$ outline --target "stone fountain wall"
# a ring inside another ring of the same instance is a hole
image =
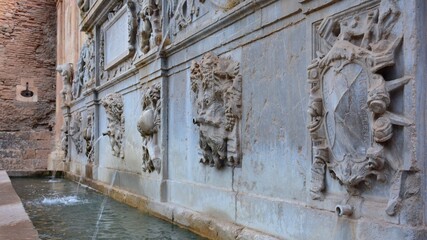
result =
[[[56,27],[55,0],[34,1],[30,0],[16,1],[5,0],[0,2],[0,169],[11,171],[46,171],[48,155],[52,150],[54,137],[55,109],[55,89]]]
[[[109,184],[115,174],[115,189],[144,198],[150,211],[192,229],[209,228],[216,222],[229,222],[237,228],[225,227],[214,230],[235,237],[252,239],[246,228],[284,239],[426,239],[425,185],[426,89],[424,69],[426,50],[423,43],[426,36],[424,13],[427,7],[423,0],[362,0],[358,1],[342,0],[264,0],[92,1],[74,2],[72,20],[78,23],[83,35],[74,37],[76,43],[82,38],[77,60],[58,62],[58,69],[64,86],[60,93],[60,113],[64,120],[58,140],[69,173],[99,184]],[[71,3],[64,0],[58,7],[64,17],[71,13],[63,8]],[[189,212],[211,219],[207,221],[198,220]],[[66,43],[62,48],[76,56],[75,50],[66,50]]]

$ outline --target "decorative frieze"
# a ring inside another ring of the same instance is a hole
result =
[[[161,125],[161,101],[160,97],[161,89],[161,84],[155,84],[150,87],[146,88],[144,92],[142,104],[142,113],[139,119],[138,123],[137,128],[141,135],[143,139],[142,152],[142,171],[150,173],[155,170],[159,173],[161,168],[161,154],[159,134]]]
[[[113,155],[122,159],[124,159],[124,144],[123,146],[124,126],[125,120],[123,112],[123,106],[124,108],[123,100],[121,95],[117,93],[110,93],[102,99],[101,104],[105,109],[107,116],[108,120],[108,124],[107,131],[101,134],[109,136],[110,142],[111,147]]]
[[[402,41],[402,37],[393,33],[393,28],[399,19],[400,13],[394,1],[383,0],[379,7],[367,11],[345,16],[326,18],[320,25],[317,30],[320,37],[316,57],[308,68],[308,81],[311,87],[308,112],[310,121],[308,125],[313,144],[313,158],[311,188],[312,199],[321,199],[326,186],[325,181],[326,170],[342,185],[346,188],[349,195],[359,195],[369,185],[376,181],[385,181],[387,169],[394,166],[398,167],[391,170],[398,174],[401,170],[388,142],[395,137],[394,142],[403,142],[402,135],[394,136],[393,132],[394,126],[408,127],[412,122],[407,116],[393,112],[390,108],[391,103],[404,99],[394,99],[390,93],[401,88],[410,81],[411,77],[405,76],[395,79],[388,79],[381,70],[395,65],[395,58],[396,50]],[[386,212],[390,215],[396,214],[396,201],[391,198]],[[400,189],[400,186],[392,186],[392,189]]]
[[[225,165],[234,167],[239,165],[241,160],[240,147],[240,126],[242,102],[241,90],[242,79],[240,71],[239,63],[234,61],[229,58],[221,58],[210,52],[204,55],[199,62],[193,61],[191,67],[191,87],[195,98],[194,106],[197,112],[192,122],[198,126],[200,140],[199,141],[199,146],[202,152],[201,163],[220,168]]]

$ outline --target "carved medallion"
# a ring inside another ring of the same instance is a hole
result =
[[[110,142],[111,147],[113,155],[122,159],[124,159],[124,147],[123,143],[124,129],[124,125],[125,121],[123,111],[123,100],[121,95],[117,93],[110,93],[102,99],[101,104],[105,109],[107,116],[108,120],[108,124],[107,131],[101,134],[109,136]]]
[[[239,64],[228,58],[220,58],[212,53],[207,53],[202,58],[200,62],[193,62],[191,68],[191,86],[194,93],[195,101],[194,105],[197,110],[196,116],[192,122],[197,125],[199,130],[199,145],[202,152],[200,162],[206,164],[220,168],[225,165],[233,167],[240,165],[240,127],[242,99],[241,92],[241,85],[242,78],[239,71]]]
[[[146,88],[144,93],[142,105],[142,113],[138,123],[137,127],[143,139],[143,143],[142,148],[143,152],[142,159],[142,171],[150,173],[155,170],[159,173],[161,168],[161,154],[159,134],[160,129],[161,125],[161,105],[160,94],[161,88],[160,84],[156,84],[152,86],[147,88]]]
[[[400,14],[394,2],[383,0],[379,8],[354,16],[338,19],[328,18],[323,21],[318,30],[328,49],[327,53],[318,52],[318,56],[308,68],[308,81],[311,85],[310,102],[308,112],[310,116],[310,122],[308,126],[312,137],[314,158],[312,168],[312,179],[311,194],[313,199],[322,199],[322,193],[325,189],[325,172],[327,168],[332,177],[345,187],[350,195],[358,195],[363,191],[364,185],[368,185],[374,180],[385,181],[384,166],[393,160],[387,152],[389,147],[386,143],[393,137],[393,125],[408,126],[412,122],[406,117],[392,112],[388,109],[392,100],[389,93],[394,90],[400,88],[410,81],[410,77],[395,79],[385,79],[378,71],[395,63],[395,52],[401,42],[402,36],[394,36],[390,33]],[[332,42],[330,36],[340,32]],[[387,211],[391,216],[396,212]],[[389,201],[389,206],[394,204]],[[394,169],[397,173],[400,169]]]

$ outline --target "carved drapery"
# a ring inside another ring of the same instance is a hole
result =
[[[69,106],[70,103],[72,99],[72,90],[71,92],[74,74],[73,73],[73,64],[71,63],[64,63],[66,64],[59,65],[57,66],[56,71],[61,75],[63,83],[63,87],[60,93],[61,94],[62,102],[63,106]]]
[[[195,101],[194,105],[197,111],[196,117],[192,121],[196,124],[199,130],[199,145],[202,152],[202,158],[199,162],[220,168],[225,165],[234,167],[240,165],[240,126],[242,101],[241,96],[241,85],[242,78],[240,74],[239,63],[227,58],[222,58],[218,57],[212,53],[207,53],[202,58],[200,62],[193,61],[191,68],[191,87],[194,94]]]
[[[389,107],[394,100],[389,93],[400,88],[410,81],[410,77],[404,77],[396,79],[387,79],[380,73],[381,69],[395,65],[395,53],[402,40],[402,36],[395,36],[392,32],[394,26],[399,19],[400,13],[394,1],[383,0],[378,8],[351,16],[342,17],[337,19],[333,17],[325,19],[319,26],[318,31],[324,47],[317,52],[317,56],[308,68],[308,81],[311,87],[308,112],[310,121],[308,125],[313,144],[313,157],[311,187],[311,195],[313,199],[322,199],[325,188],[325,175],[327,169],[333,178],[346,188],[349,195],[359,195],[365,187],[375,181],[385,181],[385,166],[396,166],[397,160],[389,153],[390,147],[387,143],[393,136],[393,126],[407,126],[412,123],[407,117],[392,112]],[[392,197],[394,194],[392,189],[390,200],[386,212],[390,215],[395,214],[397,210],[396,205],[398,200]],[[398,174],[401,169],[391,169]]]
[[[142,159],[142,171],[150,173],[155,170],[159,173],[161,168],[161,153],[160,148],[159,133],[161,125],[161,103],[160,94],[161,88],[160,84],[156,84],[152,86],[145,89],[143,97],[142,106],[142,113],[139,119],[138,123],[137,128],[141,135],[143,139],[142,152],[143,150]]]
[[[107,131],[102,134],[109,136],[110,143],[113,155],[122,159],[124,159],[124,147],[123,143],[124,129],[124,125],[125,121],[123,111],[123,100],[121,95],[117,93],[110,93],[102,99],[101,104],[105,109],[107,116],[108,120],[108,124]]]

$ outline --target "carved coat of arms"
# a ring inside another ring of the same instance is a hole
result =
[[[321,23],[318,29],[319,34],[323,39],[327,49],[326,53],[318,52],[316,57],[308,68],[308,81],[311,87],[310,100],[308,111],[310,118],[308,126],[313,142],[313,155],[311,194],[313,199],[322,199],[322,193],[325,189],[325,175],[327,169],[333,178],[346,188],[349,195],[358,195],[369,181],[374,180],[385,181],[384,166],[389,165],[391,161],[397,161],[388,154],[387,143],[393,136],[393,125],[407,126],[412,123],[407,117],[394,113],[389,108],[392,100],[390,93],[408,83],[411,79],[405,76],[395,79],[387,79],[381,74],[381,70],[395,65],[395,53],[403,38],[392,34],[393,28],[399,18],[400,13],[393,1],[382,1],[380,7],[367,12],[339,19],[327,18]],[[395,212],[396,199],[390,199],[387,213],[392,216]]]

